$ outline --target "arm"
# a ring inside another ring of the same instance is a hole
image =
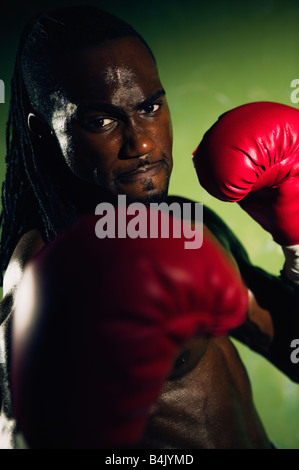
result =
[[[291,350],[290,345],[292,340],[296,338],[296,332],[299,332],[299,318],[298,314],[299,304],[299,290],[283,278],[272,275],[260,268],[252,265],[245,249],[234,234],[220,218],[210,210],[206,208],[204,212],[204,221],[211,231],[233,256],[237,263],[243,279],[249,289],[250,300],[247,318],[245,323],[232,332],[232,336],[239,340],[263,356],[295,382],[299,382],[299,370],[297,365],[292,363],[290,358]]]
[[[249,305],[246,321],[236,329],[232,331],[231,335],[264,357],[292,380],[299,383],[299,370],[298,365],[291,362],[290,356],[292,351],[290,345],[292,340],[299,336],[299,289],[284,278],[272,275],[260,268],[252,265],[247,252],[239,240],[223,220],[210,209],[204,206],[203,218],[205,226],[234,260],[249,291]],[[169,199],[182,203],[188,200],[174,196]]]
[[[5,448],[14,448],[14,442],[15,426],[12,418],[9,380],[7,366],[9,362],[10,348],[11,314],[14,303],[16,290],[21,279],[26,263],[45,245],[38,230],[32,230],[24,235],[20,240],[13,253],[4,277],[3,290],[3,297],[0,303],[0,437],[1,445]]]
[[[270,314],[273,325],[273,337],[266,332],[265,342],[260,337],[260,324],[254,308],[248,316],[248,327],[243,336],[243,329],[236,332],[249,345],[260,352],[294,381],[299,382],[299,367],[291,361],[291,342],[299,337],[298,299],[299,279],[298,259],[299,247],[299,126],[299,110],[293,107],[273,102],[251,102],[225,112],[205,134],[193,155],[193,161],[200,184],[213,196],[223,201],[236,202],[257,222],[270,233],[274,241],[281,246],[286,259],[280,277],[272,276],[259,268],[252,266],[247,257],[240,254],[240,243],[234,239],[230,245],[242,275],[247,285],[252,292],[259,306]]]
[[[38,230],[31,230],[23,235],[16,247],[13,253],[4,276],[3,283],[3,301],[7,295],[9,296],[14,294],[22,276],[23,271],[26,263],[39,251],[40,251],[45,244]],[[0,315],[0,319],[2,319],[1,314]]]
[[[26,264],[45,244],[43,241],[39,231],[35,230],[32,230],[23,235],[16,247],[13,253],[4,276],[3,283],[3,297],[0,303],[0,317],[1,337],[3,337],[3,341],[1,341],[1,355],[2,361],[6,362],[8,357],[9,339],[10,318],[15,298],[15,294],[23,273]],[[0,396],[0,407],[1,405],[1,394]]]

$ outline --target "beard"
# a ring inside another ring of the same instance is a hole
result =
[[[168,194],[169,181],[166,182],[165,188],[159,191],[157,191],[154,187],[151,179],[144,181],[144,196],[142,196],[138,198],[132,198],[128,195],[126,195],[127,203],[133,203],[137,202],[142,203],[146,206],[148,206],[152,203],[157,203],[159,204],[163,202],[166,202]]]

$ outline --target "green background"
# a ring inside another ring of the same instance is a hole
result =
[[[90,2],[119,15],[133,25],[148,41],[156,56],[163,84],[166,89],[173,120],[174,134],[174,167],[170,192],[192,198],[209,206],[222,216],[246,246],[253,263],[277,275],[283,264],[282,250],[272,241],[271,236],[262,230],[238,205],[216,201],[199,186],[192,164],[191,155],[204,133],[224,111],[247,102],[264,100],[275,101],[299,107],[291,102],[291,80],[299,78],[299,2],[288,0],[218,1],[165,0]],[[291,382],[266,361],[235,341],[249,372],[256,404],[270,438],[279,448],[299,449],[299,386]],[[0,105],[0,180],[4,178],[5,132],[10,90],[9,86],[19,34],[27,18],[43,7],[84,2],[63,2],[45,1],[41,3],[28,0],[24,5],[12,2],[0,8],[0,79],[4,80],[6,87],[6,103]]]

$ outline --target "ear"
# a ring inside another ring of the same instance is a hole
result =
[[[52,136],[53,136],[53,132],[48,123],[33,113],[29,113],[27,120],[28,127],[31,133],[37,138],[41,140],[43,140],[47,139]]]

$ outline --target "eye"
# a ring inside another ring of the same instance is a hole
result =
[[[115,123],[115,120],[109,118],[105,118],[99,117],[101,118],[95,118],[86,120],[85,122],[85,126],[90,130],[95,132],[103,130],[114,123]]]
[[[161,104],[160,103],[156,103],[154,104],[149,104],[145,106],[145,107],[140,110],[140,114],[151,114],[155,113],[161,108]]]

